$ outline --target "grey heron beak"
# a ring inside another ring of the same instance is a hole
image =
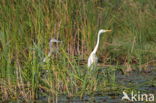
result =
[[[113,30],[105,30],[105,32],[111,32]]]

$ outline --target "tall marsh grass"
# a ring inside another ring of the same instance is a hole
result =
[[[115,77],[114,71],[116,65],[123,65],[127,66],[132,65],[136,65],[141,68],[145,68],[146,66],[155,64],[156,58],[156,4],[155,0],[130,0],[126,1],[118,0],[1,0],[0,3],[0,90],[0,99],[4,101],[9,99],[14,100],[20,99],[25,100],[38,99],[41,95],[53,97],[61,94],[66,94],[70,96],[78,95],[82,95],[86,93],[91,93],[94,91],[105,91],[107,85],[110,85],[106,75],[103,74],[97,77],[98,73],[96,71],[93,73],[88,73],[86,66],[86,61],[89,54],[93,48],[96,42],[97,34],[98,30],[102,28],[107,29],[112,29],[112,33],[103,35],[101,39],[98,54],[103,65],[110,65],[109,71],[113,71],[110,74],[112,86],[115,86]],[[60,50],[58,54],[56,54],[46,63],[42,62],[44,57],[48,54],[49,48],[49,39],[54,38],[61,40],[62,42],[59,46]]]

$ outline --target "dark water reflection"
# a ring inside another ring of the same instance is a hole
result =
[[[143,91],[145,93],[150,93],[154,94],[155,98],[155,101],[150,103],[156,103],[156,68],[154,67],[148,69],[152,69],[148,71],[149,72],[141,71],[133,71],[129,73],[124,74],[121,72],[117,71],[116,74],[116,84],[121,85],[120,91],[111,91],[103,93],[97,92],[99,93],[95,93],[95,95],[91,96],[87,95],[82,97],[83,98],[77,97],[68,97],[65,95],[61,95],[56,98],[53,102],[60,103],[145,103],[143,102],[138,102],[122,101],[121,99],[123,95],[121,90],[125,90],[123,89],[125,88],[129,88],[134,89],[138,91]],[[48,98],[46,97],[41,99],[40,99],[35,102],[37,103],[44,103],[48,102]],[[122,88],[123,86],[124,88]]]

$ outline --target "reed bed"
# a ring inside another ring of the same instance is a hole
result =
[[[81,96],[85,94],[90,94],[96,91],[104,91],[108,89],[107,86],[117,88],[118,86],[115,82],[115,71],[120,65],[125,66],[119,69],[127,70],[128,68],[141,69],[146,69],[148,66],[155,65],[156,61],[156,4],[155,0],[130,0],[126,1],[118,0],[1,0],[0,3],[0,91],[0,98],[2,101],[9,100],[25,100],[25,101],[38,99],[42,96],[54,97],[60,94],[65,94],[69,96],[73,96],[77,95]],[[113,33],[104,34],[101,39],[100,43],[100,47],[98,52],[98,56],[102,62],[103,67],[107,66],[109,69],[106,76],[105,72],[99,75],[97,71],[89,72],[86,66],[87,59],[95,44],[98,30],[102,28],[105,29],[111,29]],[[52,37],[62,41],[62,43],[58,44],[59,49],[58,53],[54,54],[46,63],[43,63],[43,58],[49,53],[49,41]]]

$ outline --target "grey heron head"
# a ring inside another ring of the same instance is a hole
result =
[[[55,47],[57,43],[62,42],[58,40],[57,40],[53,38],[52,38],[49,43],[50,51],[51,49],[52,51],[53,47],[57,48]],[[55,46],[52,46],[53,45]]]
[[[50,40],[50,43],[55,43],[62,42],[53,38]]]

